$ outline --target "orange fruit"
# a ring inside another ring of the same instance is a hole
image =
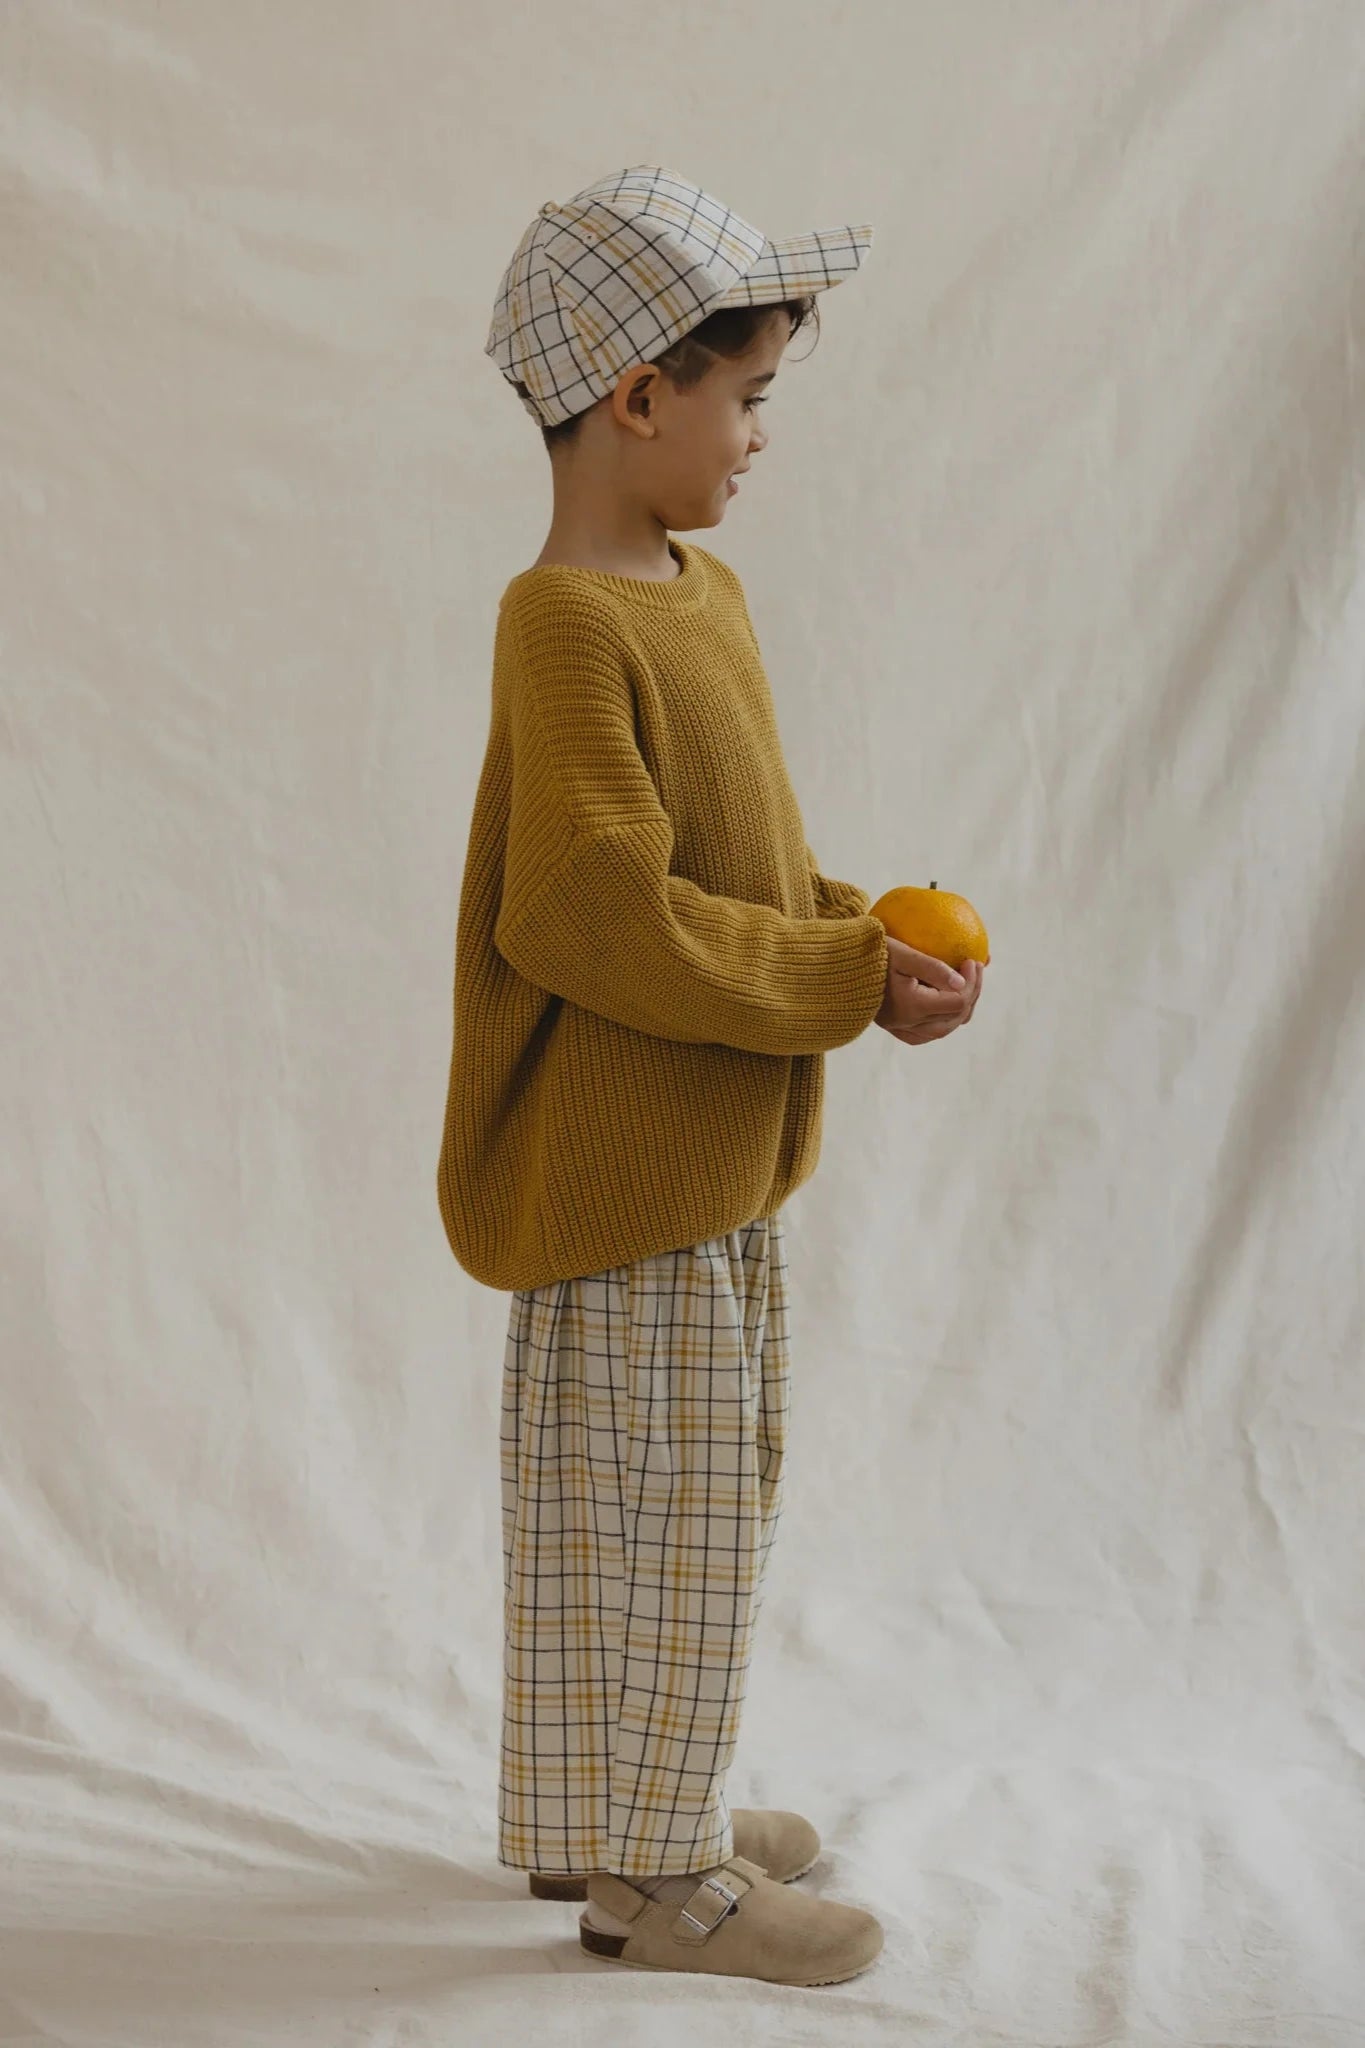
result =
[[[907,885],[890,888],[871,905],[869,914],[877,917],[891,936],[956,968],[967,958],[989,964],[989,942],[985,927],[971,903],[961,895],[939,890],[933,880],[927,889]]]

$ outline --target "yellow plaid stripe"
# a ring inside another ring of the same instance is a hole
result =
[[[776,1213],[699,1244],[513,1294],[505,1349],[500,1434],[505,1634],[498,1860],[510,1868],[645,1875],[701,1869],[731,1853],[734,1839],[722,1782],[734,1754],[767,1561],[781,1508],[789,1404],[788,1283],[782,1220]]]

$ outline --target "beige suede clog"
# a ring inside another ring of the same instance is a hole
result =
[[[708,1871],[683,1902],[653,1898],[612,1873],[592,1873],[588,1878],[588,1907],[579,1920],[581,1948],[588,1954],[636,1968],[739,1976],[807,1988],[842,1982],[866,1969],[883,1949],[882,1926],[870,1912],[789,1889],[743,1857],[736,1856]],[[594,1906],[629,1928],[627,1933],[607,1932],[592,1924]]]

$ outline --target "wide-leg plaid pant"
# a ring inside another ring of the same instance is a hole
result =
[[[513,1294],[505,1351],[501,1431],[501,1484],[505,1575],[503,1711],[499,1791],[499,1863],[518,1869],[639,1876],[701,1870],[733,1854],[733,1827],[722,1784],[735,1748],[766,1564],[780,1510],[789,1408],[788,1279],[782,1221],[777,1213],[694,1245]]]

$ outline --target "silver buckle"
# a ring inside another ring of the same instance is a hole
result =
[[[713,1927],[737,1908],[738,1894],[720,1880],[711,1875],[703,1880],[703,1887],[708,1888],[720,1894],[726,1900],[726,1910],[712,1926],[708,1926],[693,1915],[685,1908],[680,1908],[680,1917],[687,1919],[704,1935],[713,1931]]]

